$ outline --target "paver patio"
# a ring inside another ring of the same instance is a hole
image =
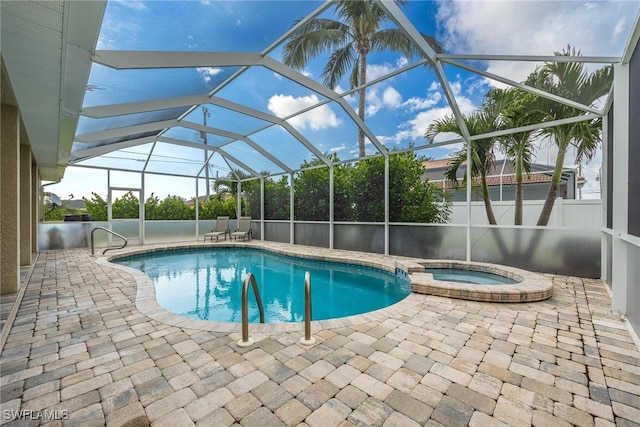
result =
[[[554,297],[543,302],[519,304],[482,303],[414,294],[412,309],[394,312],[387,317],[314,331],[316,344],[308,348],[299,343],[302,331],[251,334],[257,343],[247,349],[237,347],[238,332],[215,332],[168,325],[143,315],[135,306],[136,283],[127,272],[96,262],[87,249],[41,252],[1,356],[2,426],[227,426],[231,425],[252,426],[463,426],[638,426],[640,422],[640,353],[622,319],[610,312],[610,299],[602,281],[553,275]]]

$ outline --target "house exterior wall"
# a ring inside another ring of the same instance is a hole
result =
[[[19,250],[20,231],[19,204],[20,182],[20,116],[18,108],[13,106],[2,104],[1,111],[0,162],[0,169],[2,177],[0,181],[0,202],[2,209],[2,215],[0,215],[0,234],[2,245],[0,256],[0,294],[8,294],[17,292],[19,287],[19,267],[20,263]]]
[[[19,186],[20,190],[19,197],[19,211],[20,225],[19,254],[21,266],[28,266],[31,264],[32,252],[35,252],[32,247],[32,235],[31,237],[32,226],[31,221],[32,217],[33,201],[32,192],[33,188],[32,181],[32,157],[30,147],[26,145],[20,145],[20,165],[19,178],[20,182]]]
[[[629,324],[636,334],[640,334],[640,286],[638,261],[640,257],[640,203],[638,196],[640,189],[640,170],[637,166],[640,156],[640,123],[636,118],[640,113],[640,107],[637,102],[640,92],[640,54],[637,44],[640,34],[640,28],[636,28],[631,43],[620,64],[614,64],[614,77],[613,102],[608,112],[605,123],[606,146],[604,167],[606,203],[602,218],[603,275],[607,275],[606,280],[611,287],[612,297],[612,311],[626,316]]]

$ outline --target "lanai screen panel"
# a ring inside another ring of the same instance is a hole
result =
[[[443,90],[434,73],[422,64],[416,67],[367,87],[366,92],[366,109],[365,122],[382,144],[390,150],[404,149],[410,146],[420,146],[428,142],[424,136],[426,129],[434,119],[452,111]]]
[[[284,169],[268,157],[262,152],[253,147],[244,141],[235,141],[232,143],[228,144],[223,147],[224,152],[234,157],[255,171],[260,173],[267,172],[268,174],[283,173]],[[266,154],[270,154],[267,151]]]
[[[209,158],[208,165],[208,169],[209,177],[212,178],[218,177],[223,178],[237,179],[233,174],[233,166],[219,153],[213,153]],[[206,177],[207,173],[207,169],[203,168],[200,172],[199,177],[202,178]]]
[[[115,147],[138,145],[144,143],[149,142],[148,139],[154,139],[160,131],[156,130],[144,132],[127,134],[128,135],[115,136],[111,138],[93,140],[92,138],[91,142],[74,141],[72,148],[71,157],[76,157],[84,152],[83,150],[99,147],[107,147],[110,145],[117,143],[117,146],[114,145],[113,150],[118,149]]]
[[[311,161],[314,157],[309,149],[307,148],[289,132],[280,126],[273,126],[250,136],[253,140],[275,156],[291,169],[298,169],[304,161]]]
[[[206,117],[207,126],[229,132],[245,135],[260,129],[271,124],[269,122],[253,116],[227,108],[212,104],[202,104],[196,108],[185,117],[186,121],[204,125],[204,115],[203,108],[206,108],[207,119]]]
[[[80,116],[76,134],[80,135],[86,133],[121,128],[143,124],[175,119],[179,118],[183,114],[187,111],[187,107],[174,108],[131,114],[102,118],[94,118],[86,116]]]
[[[96,51],[117,50],[234,53],[268,53],[265,64],[279,70],[280,74],[262,65],[221,67],[213,63],[205,67],[117,70],[98,64],[93,64],[83,107],[136,102],[152,104],[154,110],[99,119],[81,118],[78,134],[178,119],[188,112],[184,120],[205,126],[201,103],[210,94],[211,103],[205,104],[207,111],[206,126],[216,129],[205,134],[197,129],[140,131],[75,145],[78,150],[158,135],[191,143],[212,145],[248,158],[251,165],[259,166],[260,162],[244,144],[234,142],[237,136],[249,137],[292,170],[321,154],[338,153],[341,160],[357,158],[357,127],[350,116],[335,102],[319,105],[335,93],[324,86],[322,72],[331,52],[325,52],[311,60],[304,69],[292,72],[272,61],[283,61],[284,35],[302,18],[317,10],[324,3],[311,1],[121,2],[109,1]],[[443,62],[444,80],[439,80],[433,70],[421,65],[367,87],[365,126],[369,129],[366,155],[378,154],[381,144],[390,149],[402,149],[426,144],[422,136],[428,125],[451,111],[444,95],[446,89],[451,91],[461,114],[476,111],[481,104],[483,91],[506,84],[470,69],[475,67],[520,81],[517,74],[542,62],[521,61],[523,55],[551,55],[576,39],[584,43],[575,46],[585,55],[620,54],[628,36],[629,24],[622,18],[637,15],[638,5],[631,2],[596,3],[587,8],[583,3],[563,2],[554,5],[552,14],[547,2],[527,2],[519,5],[491,2],[424,2],[409,2],[398,8],[407,20],[389,21],[384,28],[405,27],[434,37],[442,44],[445,54],[437,58]],[[368,55],[367,82],[392,74],[422,57],[406,58],[398,52],[374,50]],[[588,28],[592,35],[601,23],[599,17],[613,15],[620,17],[616,31],[605,31],[609,36],[606,41],[581,36],[576,28]],[[330,110],[336,120],[319,126],[307,118]],[[348,71],[334,88],[337,93],[343,93],[351,88]],[[189,105],[175,106],[175,98],[195,95],[204,97]],[[266,115],[287,119],[294,133],[270,122]],[[484,54],[520,56],[520,60],[489,61]],[[318,17],[336,19],[335,8],[331,4]],[[354,115],[358,108],[356,95],[344,98]],[[530,24],[533,17],[545,23],[534,28]],[[472,58],[454,58],[454,54],[479,55]],[[282,168],[269,159],[270,166],[280,173]],[[270,16],[278,16],[277,20],[264,19],[267,11]],[[297,116],[305,108],[311,109]]]
[[[437,20],[440,30],[435,36],[444,43],[446,53],[484,55],[551,55],[569,45],[576,46],[585,55],[618,56],[622,54],[639,8],[638,2],[624,0],[604,2],[557,1],[496,2],[492,1],[460,2],[409,2],[409,6],[405,9],[413,24],[421,30],[420,20],[413,19],[414,13],[420,11],[426,19]],[[515,73],[521,64],[512,61],[503,63],[502,69],[494,68],[489,70],[505,75]]]
[[[93,63],[88,83],[89,89],[86,94],[83,107],[89,107],[105,105],[165,99],[183,96],[196,95],[206,95],[210,90],[207,85],[221,82],[235,71],[233,67],[228,68],[207,80],[207,76],[196,68],[135,69],[126,69],[118,70],[102,65]]]
[[[200,149],[159,142],[156,143],[145,171],[196,177],[203,166],[205,161],[205,151]]]
[[[317,151],[327,156],[335,153],[341,161],[358,157],[358,127],[342,106],[335,101],[322,104],[294,117],[287,119],[288,123],[310,142]],[[372,154],[379,152],[369,144],[366,150]],[[352,110],[353,115],[357,114]]]
[[[268,43],[276,39],[293,25],[295,21],[310,13],[323,2],[316,1],[172,1],[168,2],[146,1],[108,1],[100,36],[99,49],[148,50],[236,51],[260,51],[266,48]],[[268,15],[279,19],[266,19]],[[189,25],[183,26],[186,21]]]
[[[112,167],[116,164],[119,169],[134,171],[142,171],[147,161],[149,155],[152,149],[153,144],[142,144],[144,145],[133,146],[110,152],[103,155],[87,159],[76,163],[77,166],[90,166],[106,168]]]
[[[206,138],[206,143],[208,146],[217,147],[227,143],[231,140],[227,137],[226,137],[215,134],[207,133],[206,134],[199,130],[180,126],[175,126],[163,132],[161,136],[157,139],[166,141],[168,139],[175,139],[187,142],[205,145],[205,136]]]
[[[287,117],[313,105],[325,99],[325,97],[310,89],[282,75],[262,66],[254,66],[245,71],[231,83],[215,94],[216,95],[233,102],[242,104],[253,109],[282,118]]]

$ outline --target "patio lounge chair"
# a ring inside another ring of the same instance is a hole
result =
[[[215,236],[217,242],[220,235],[224,235],[225,241],[227,237],[227,234],[231,234],[229,227],[229,216],[222,216],[218,218],[217,216],[215,229],[208,233],[204,234],[204,242],[208,237],[212,241]]]
[[[240,217],[238,221],[238,229],[234,232],[232,232],[230,236],[237,240],[240,236],[244,240],[245,236],[249,240],[252,238],[251,217]]]

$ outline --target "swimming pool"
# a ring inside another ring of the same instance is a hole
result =
[[[233,247],[208,247],[173,250],[134,255],[116,259],[111,262],[144,271],[155,284],[155,291],[158,304],[173,313],[198,319],[237,323],[241,321],[241,294],[242,284],[249,271],[255,275],[265,310],[265,323],[300,322],[304,320],[304,275],[307,270],[311,275],[313,320],[331,319],[364,313],[386,307],[401,300],[411,293],[409,284],[388,272],[373,268],[357,266],[349,264],[312,260],[277,254],[260,249]],[[257,322],[260,316],[251,290],[249,300],[249,322]]]

